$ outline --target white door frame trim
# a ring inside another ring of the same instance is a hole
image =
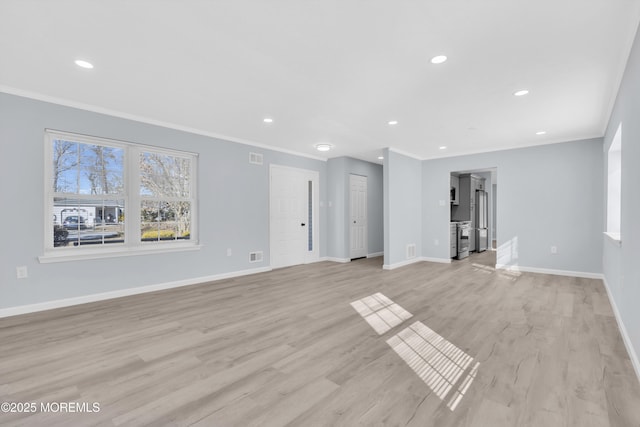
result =
[[[360,174],[350,173],[349,176],[349,184],[348,188],[349,200],[348,206],[349,206],[348,220],[349,228],[348,226],[349,242],[349,259],[359,258],[359,256],[354,257],[353,250],[353,226],[352,228],[353,212],[352,187],[354,178],[363,178],[365,183],[366,190],[365,195],[364,208],[366,221],[366,225],[364,229],[364,252],[363,257],[368,257],[368,184],[368,176]]]

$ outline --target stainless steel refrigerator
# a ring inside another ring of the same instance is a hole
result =
[[[486,192],[482,190],[476,190],[475,228],[475,243],[477,252],[481,252],[487,250],[488,246],[488,196]]]

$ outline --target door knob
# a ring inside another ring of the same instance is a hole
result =
[[[303,228],[306,224],[305,223],[301,223],[301,225]]]

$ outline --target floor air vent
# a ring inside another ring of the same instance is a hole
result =
[[[251,263],[258,262],[262,262],[263,260],[263,252],[261,251],[257,251],[259,252],[252,252],[249,254]]]

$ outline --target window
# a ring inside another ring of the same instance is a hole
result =
[[[191,200],[191,158],[150,152],[152,151],[141,151],[139,160],[140,170],[141,223],[141,241],[146,242],[151,242],[186,239],[190,239],[192,205]]]
[[[196,155],[188,153],[116,141],[53,131],[46,131],[46,204],[46,223],[45,256],[89,254],[94,255],[141,250],[175,249],[195,245],[195,181]]]
[[[622,125],[620,123],[608,151],[607,164],[607,235],[615,240],[620,240],[621,226],[621,197],[622,141]]]

